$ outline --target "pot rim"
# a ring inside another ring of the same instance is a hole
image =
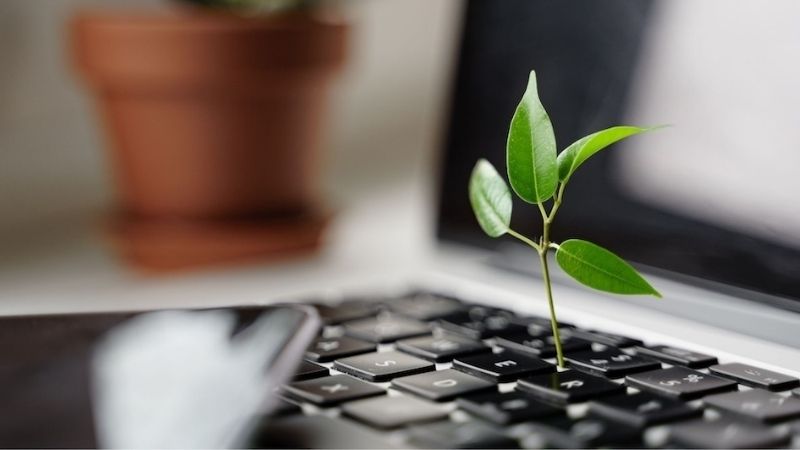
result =
[[[320,18],[315,14],[298,13],[261,17],[242,17],[227,13],[211,13],[170,9],[166,10],[83,10],[75,14],[69,24],[70,44],[73,64],[91,84],[99,87],[142,86],[199,86],[238,83],[248,86],[257,86],[260,82],[281,83],[306,82],[325,77],[341,69],[345,60],[349,26],[344,21]]]
[[[155,29],[159,30],[172,29],[176,31],[231,32],[245,32],[257,29],[282,30],[302,30],[310,27],[325,28],[336,31],[343,31],[349,26],[341,16],[325,11],[311,10],[287,12],[277,14],[245,15],[224,11],[212,11],[202,8],[185,8],[143,9],[94,9],[86,8],[77,10],[73,15],[71,21],[83,22],[81,26],[100,27],[118,27],[132,31],[139,29]]]

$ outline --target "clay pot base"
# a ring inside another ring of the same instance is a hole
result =
[[[106,231],[122,259],[135,268],[148,273],[166,273],[215,266],[224,266],[256,261],[273,261],[306,255],[314,252],[320,247],[323,232],[330,219],[330,214],[316,211],[294,216],[261,219],[214,221],[166,221],[116,216],[106,222]]]

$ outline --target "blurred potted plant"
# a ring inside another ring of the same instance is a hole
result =
[[[110,230],[124,256],[140,267],[161,270],[285,254],[317,248],[327,218],[320,210],[318,165],[329,83],[344,62],[348,25],[325,14],[316,2],[299,0],[185,0],[169,11],[83,11],[75,15],[70,25],[71,51],[77,68],[94,91],[107,134],[120,202]]]

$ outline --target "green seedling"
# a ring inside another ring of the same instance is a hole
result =
[[[659,128],[643,128],[631,126],[617,126],[596,132],[577,140],[558,155],[552,124],[538,96],[536,75],[532,70],[527,88],[511,120],[506,149],[507,173],[511,186],[518,197],[528,203],[537,205],[542,217],[542,232],[538,239],[531,239],[511,229],[512,197],[507,184],[490,162],[480,159],[473,170],[469,184],[469,198],[478,222],[485,233],[494,238],[509,234],[537,251],[539,258],[559,367],[564,367],[564,358],[553,298],[548,256],[552,249],[555,253],[555,260],[564,272],[578,282],[591,288],[615,294],[662,296],[632,266],[613,253],[593,243],[578,239],[571,239],[558,243],[551,241],[551,230],[558,211],[563,202],[565,189],[577,169],[592,156],[612,144],[628,137]]]

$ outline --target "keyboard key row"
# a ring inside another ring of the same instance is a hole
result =
[[[463,408],[480,416],[476,403],[501,402],[495,384],[481,378],[497,378],[498,374],[484,375],[480,378],[458,371],[464,369],[488,368],[499,362],[513,361],[519,363],[528,358],[520,355],[500,354],[482,355],[470,363],[456,362],[455,368],[436,372],[433,363],[396,351],[355,356],[337,361],[333,366],[338,370],[371,381],[385,381],[394,378],[394,387],[437,402],[448,401],[476,393],[494,391],[479,402],[467,399],[458,400]],[[517,390],[550,403],[563,404],[593,400],[590,411],[633,426],[647,426],[696,414],[697,410],[687,411],[683,403],[643,392],[624,396],[625,386],[577,371],[565,371],[523,378],[517,384]],[[322,406],[326,406],[384,393],[382,389],[344,375],[329,376],[326,368],[304,361],[296,377],[299,381],[288,386],[285,391],[291,396]],[[704,405],[732,414],[769,423],[800,418],[800,399],[759,389],[706,396]],[[629,385],[682,399],[693,399],[726,389],[735,390],[736,383],[683,368],[673,368],[642,373],[639,380],[646,380],[646,385],[635,382],[636,375],[629,376]],[[503,405],[482,406],[485,418],[487,408],[494,408],[494,415],[508,414],[509,419],[494,419],[514,421],[513,412],[503,412]],[[553,370],[545,361],[533,360],[524,364],[535,364],[536,370]],[[519,366],[503,364],[506,368]]]
[[[392,386],[437,402],[455,400],[459,408],[478,419],[501,426],[524,422],[535,429],[535,434],[521,439],[526,446],[526,440],[541,439],[547,447],[559,446],[582,447],[633,444],[641,441],[641,433],[634,430],[666,423],[671,425],[670,444],[692,447],[760,447],[786,444],[790,436],[785,430],[738,422],[725,416],[715,421],[687,420],[702,417],[702,410],[679,401],[645,392],[623,395],[625,387],[582,372],[568,371],[523,379],[518,384],[518,392],[498,392],[494,384],[449,369],[396,379]],[[428,401],[406,395],[386,396],[383,389],[344,375],[333,375],[295,383],[285,389],[285,393],[294,398],[321,406],[342,405],[343,415],[378,429],[392,429],[448,419],[448,411]],[[800,399],[757,389],[709,396],[703,400],[704,405],[727,413],[766,423],[783,422],[800,417]],[[549,402],[583,401],[591,399],[586,417],[577,420],[566,418],[563,410]],[[587,396],[559,397],[557,386],[566,390],[596,387],[596,382],[617,388],[617,392],[600,390],[584,391]],[[492,429],[487,443],[479,439],[483,447],[513,442],[502,430],[475,425],[480,430]],[[400,352],[391,351],[358,356],[347,359],[381,356],[399,358],[411,358],[422,364],[433,364]],[[531,379],[550,377],[551,383],[538,383],[539,391],[529,390]],[[470,430],[472,426],[449,422],[440,422],[441,426]],[[725,433],[719,440],[709,440],[709,433]],[[459,444],[449,443],[450,447],[468,446],[469,439]],[[326,368],[310,363],[305,363],[320,369]]]

